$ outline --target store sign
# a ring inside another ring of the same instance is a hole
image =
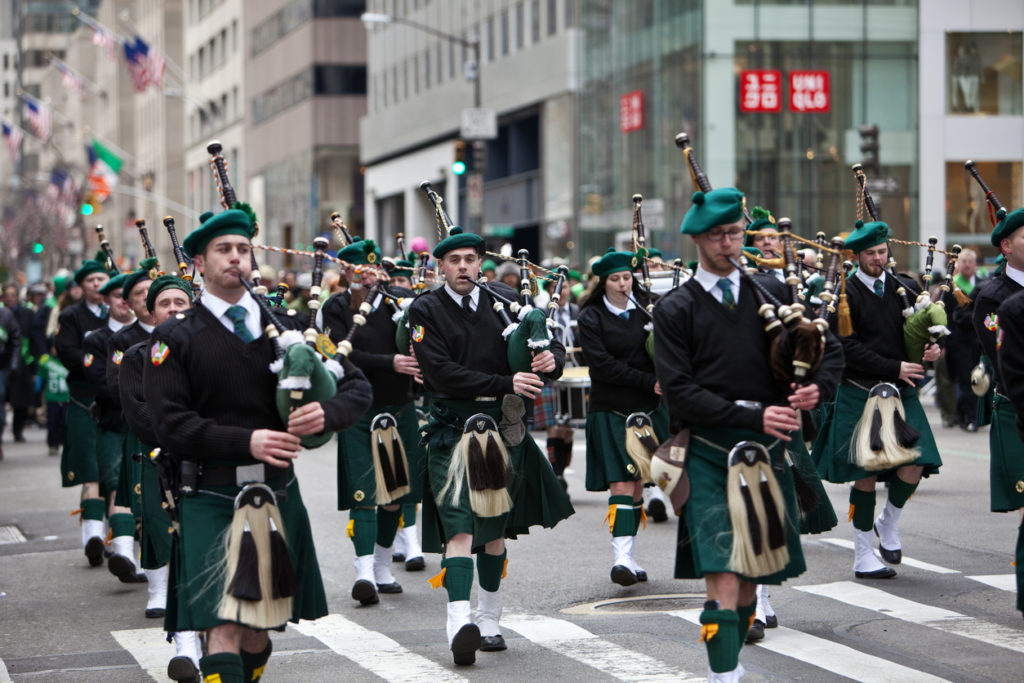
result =
[[[830,88],[828,71],[790,71],[789,76],[789,111],[794,112],[807,113],[830,112]]]
[[[740,111],[745,112],[781,112],[781,72],[777,70],[745,70],[740,72]]]
[[[638,90],[620,95],[620,133],[628,133],[642,129],[644,125],[644,100],[642,91]]]

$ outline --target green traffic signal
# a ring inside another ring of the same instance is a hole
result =
[[[80,212],[83,216],[88,216],[92,215],[94,211],[94,206],[90,203],[86,202],[81,205]]]
[[[32,249],[33,254],[41,254],[44,250],[43,244],[38,242],[33,244]]]
[[[452,170],[455,175],[463,175],[466,170],[466,166],[465,162],[461,161],[455,161],[452,165]]]

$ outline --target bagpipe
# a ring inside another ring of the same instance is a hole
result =
[[[187,282],[189,282],[192,289],[192,296],[193,302],[199,298],[200,290],[200,286],[195,277],[195,265],[192,266],[192,272],[189,271],[189,260],[182,247],[176,232],[175,220],[173,216],[168,215],[163,218],[162,222],[168,233],[172,246],[173,253],[177,262],[178,273],[181,278]]]
[[[95,227],[96,236],[101,250],[104,256],[106,270],[115,275],[120,274],[120,270],[110,244],[105,235],[103,226],[98,223]]]

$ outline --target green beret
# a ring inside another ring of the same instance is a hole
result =
[[[390,274],[393,277],[401,277],[412,278],[414,265],[410,260],[395,260],[395,267]]]
[[[854,225],[855,229],[846,239],[844,243],[845,248],[857,253],[886,242],[889,235],[889,229],[886,223],[879,221],[865,223],[859,220]]]
[[[167,274],[158,277],[154,280],[148,291],[146,301],[147,309],[151,312],[155,309],[156,299],[161,292],[167,289],[175,288],[181,290],[191,299],[192,293],[191,285],[187,281],[176,275]]]
[[[1006,215],[995,227],[991,235],[991,242],[994,247],[999,248],[1002,240],[1010,237],[1016,230],[1024,225],[1024,208],[1020,208]]]
[[[85,278],[92,274],[97,273],[108,274],[104,263],[97,260],[86,260],[78,270],[74,274],[74,282],[80,286]]]
[[[481,272],[485,272],[489,270],[496,270],[497,266],[495,262],[491,258],[483,261],[481,268]]]
[[[631,271],[638,265],[638,260],[633,252],[617,251],[613,247],[609,247],[603,256],[591,266],[592,273],[603,280],[611,274],[624,271]]]
[[[484,241],[482,237],[473,233],[463,232],[462,228],[458,226],[454,226],[449,232],[448,236],[440,242],[433,250],[433,256],[439,259],[452,250],[463,248],[475,248],[478,252],[483,250]]]
[[[116,290],[124,287],[126,280],[130,277],[131,273],[121,273],[111,278],[100,288],[99,293],[105,296],[109,296]]]
[[[759,206],[755,206],[750,213],[753,221],[747,228],[748,232],[744,244],[746,246],[751,246],[756,235],[748,233],[757,231],[764,229],[775,229],[776,218],[771,215],[770,211]]]
[[[750,246],[745,246],[741,249],[745,254],[756,257],[761,258],[764,256],[760,249]]]
[[[659,249],[655,248],[647,248],[647,258],[663,258],[663,254]]]
[[[54,277],[53,281],[54,287],[54,295],[59,296],[66,291],[68,284],[68,277],[63,275],[59,275]]]
[[[582,276],[579,270],[574,270],[570,269],[568,273],[568,279],[573,280],[582,281]]]
[[[139,268],[135,271],[129,273],[123,284],[122,297],[126,300],[128,300],[132,289],[138,284],[144,281],[153,279],[151,271],[155,270],[157,263],[157,258],[148,258],[139,263]]]
[[[190,232],[182,244],[184,251],[190,258],[201,253],[212,239],[226,235],[239,235],[251,239],[255,233],[256,227],[250,215],[244,211],[237,209],[230,209],[217,214],[206,212],[200,215],[200,226]]]
[[[738,189],[727,187],[713,190],[707,193],[699,191],[694,193],[692,197],[692,205],[685,215],[681,225],[681,234],[697,235],[702,234],[717,226],[735,223],[742,218],[745,204],[744,195]]]
[[[373,240],[362,240],[356,237],[354,242],[338,252],[338,258],[354,265],[376,265],[380,263],[381,259],[381,252]]]
[[[573,297],[578,299],[583,293],[585,291],[585,287],[582,282],[577,282],[571,286],[569,290]]]

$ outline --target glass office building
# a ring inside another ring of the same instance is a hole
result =
[[[811,237],[820,230],[831,236],[850,229],[857,217],[856,184],[849,166],[866,158],[869,177],[878,184],[874,199],[898,239],[918,239],[918,2],[909,0],[827,0],[823,1],[691,0],[580,0],[579,172],[577,257],[601,253],[609,244],[625,245],[630,232],[633,193],[642,193],[648,242],[671,256],[694,257],[693,246],[677,232],[694,190],[683,156],[673,142],[677,133],[686,132],[712,185],[736,185],[747,194],[748,208],[758,204],[792,220],[795,233]],[[965,79],[956,106],[1013,108],[1013,93],[975,88]],[[896,251],[897,260],[914,268],[919,254]],[[877,125],[877,137],[862,137],[860,127]],[[965,57],[961,71],[978,62]]]

